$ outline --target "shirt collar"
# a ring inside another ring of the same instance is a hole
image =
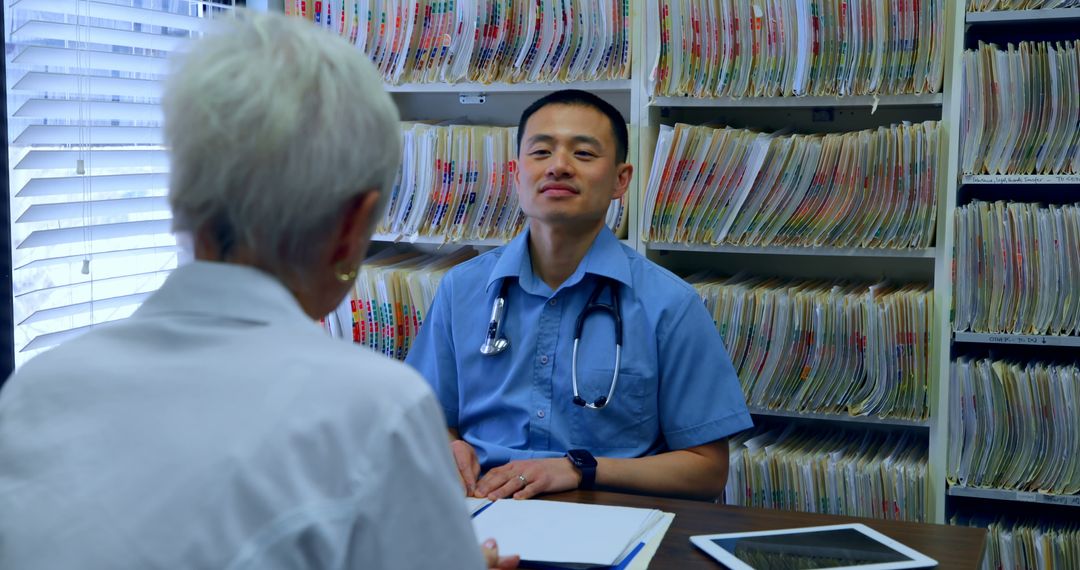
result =
[[[303,311],[295,297],[277,278],[253,267],[229,263],[202,261],[193,261],[174,270],[165,282],[136,312],[134,316],[184,313],[191,314],[203,314],[258,323],[269,323],[282,320],[313,322]]]
[[[628,287],[632,286],[632,281],[629,260],[618,239],[610,229],[605,225],[595,239],[575,272],[561,287],[576,285],[586,273],[613,279]],[[532,270],[528,244],[529,229],[527,228],[505,246],[488,277],[486,288],[490,289],[493,284],[508,277],[517,277],[522,284],[538,281]]]

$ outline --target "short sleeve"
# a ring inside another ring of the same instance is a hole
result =
[[[703,303],[694,295],[688,294],[687,299],[671,318],[661,319],[658,332],[660,367],[660,382],[659,405],[661,429],[669,447],[673,449],[683,449],[715,441],[752,427],[752,423],[736,373],[718,331]]]

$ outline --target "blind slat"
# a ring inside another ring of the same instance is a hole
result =
[[[187,38],[166,35],[89,26],[32,20],[21,25],[12,32],[13,41],[21,42],[38,39],[58,41],[79,42],[154,50],[164,52],[175,51]]]
[[[14,138],[14,144],[25,146],[49,146],[86,144],[93,145],[116,145],[129,144],[162,146],[163,142],[163,135],[161,127],[91,127],[44,125],[31,125]]]
[[[84,183],[89,185],[91,194],[115,192],[149,192],[165,190],[168,184],[168,173],[153,173],[151,174],[132,174],[35,178],[31,179],[16,193],[16,197],[21,198],[76,194],[81,195],[84,191]]]
[[[15,295],[16,299],[32,296],[44,300],[35,304],[34,310],[47,309],[59,305],[91,301],[95,299],[150,291],[157,288],[171,272],[175,265],[148,269],[144,268],[95,277],[77,272],[62,282],[46,287],[41,287]]]
[[[158,80],[132,79],[105,77],[64,73],[38,72],[27,72],[12,85],[11,90],[20,92],[77,94],[84,93],[97,96],[117,96],[161,99],[163,82]]]
[[[157,168],[168,168],[168,158],[165,150],[134,150],[93,150],[92,164],[94,168],[136,168],[140,167]],[[75,169],[79,158],[85,158],[86,153],[77,151],[55,150],[35,150],[30,152],[14,167],[18,170],[69,169]]]
[[[151,293],[147,292],[121,296],[113,297],[36,311],[18,324],[22,325],[33,324],[52,319],[71,317],[88,313],[96,309],[110,309],[141,304]]]
[[[52,347],[75,338],[91,329],[93,325],[88,325],[35,336],[19,352],[25,352]]]
[[[29,99],[16,110],[13,116],[23,118],[33,118],[55,120],[82,121],[133,121],[161,123],[163,118],[160,106],[156,104],[106,101],[88,101],[53,99]]]
[[[205,20],[194,16],[198,7],[194,2],[177,2],[178,8],[186,8],[186,13],[178,13],[127,6],[95,1],[77,0],[18,0],[12,4],[9,10],[21,10],[56,13],[70,15],[80,15],[108,20],[134,22],[193,31],[204,30]]]
[[[169,215],[169,206],[166,197],[146,197],[144,198],[132,198],[89,201],[77,201],[49,204],[36,204],[31,206],[21,215],[16,219],[15,223],[23,223],[70,219],[80,219],[86,217],[109,217],[124,216],[138,213],[159,212]]]
[[[18,245],[16,249],[23,249],[33,247],[82,243],[88,240],[97,240],[151,236],[157,234],[169,234],[171,227],[171,219],[166,219],[83,226],[68,228],[44,230],[38,230],[31,233]]]
[[[82,264],[84,259],[89,258],[95,261],[119,259],[149,255],[176,255],[182,250],[178,244],[169,246],[129,248],[107,251],[92,252],[87,254],[72,255],[40,258],[14,268],[18,270],[27,269],[38,269],[58,265]]]
[[[146,74],[162,76],[168,73],[168,59],[164,57],[116,53],[97,50],[83,50],[83,59],[81,63],[78,53],[71,49],[37,46],[27,46],[12,59],[12,63],[23,66],[44,66],[68,68],[79,68],[87,70],[113,71]]]

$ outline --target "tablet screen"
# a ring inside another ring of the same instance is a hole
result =
[[[724,538],[712,538],[711,542],[757,570],[807,570],[895,562],[909,562],[911,558],[852,528],[811,532]]]

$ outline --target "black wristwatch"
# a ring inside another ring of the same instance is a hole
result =
[[[584,449],[570,449],[566,455],[567,459],[578,469],[582,476],[579,489],[593,489],[595,482],[597,465],[597,461],[591,453]]]

